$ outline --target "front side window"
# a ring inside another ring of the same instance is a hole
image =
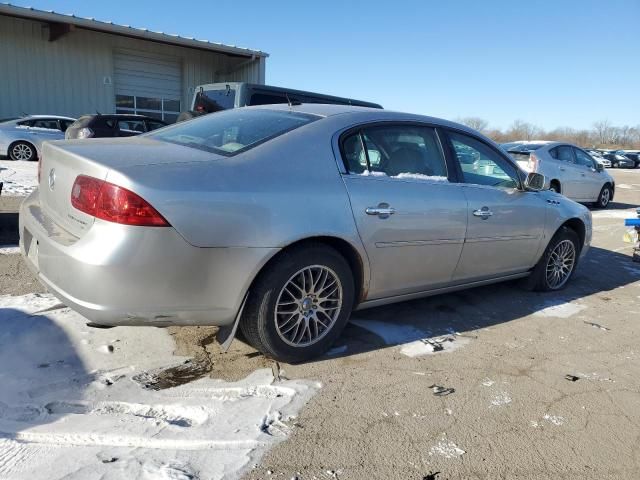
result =
[[[519,184],[517,168],[497,153],[493,148],[477,139],[464,134],[450,131],[448,133],[455,156],[461,169],[464,183],[511,189],[518,188]]]
[[[152,138],[227,156],[244,151],[321,118],[317,116],[284,110],[280,111],[264,109],[233,109],[210,115],[206,115],[188,122],[183,122],[149,134]]]
[[[443,181],[447,181],[447,173],[446,164],[434,128],[411,125],[382,126],[366,127],[350,134],[342,142],[342,151],[345,164],[349,173],[370,176],[387,177],[403,179],[425,179]]]
[[[575,163],[573,152],[571,147],[566,145],[562,145],[554,148],[549,151],[550,155],[555,159],[565,162],[570,163]]]
[[[591,168],[594,168],[594,160],[587,154],[581,150],[577,149],[574,148],[574,151],[576,159],[576,163],[579,165]]]

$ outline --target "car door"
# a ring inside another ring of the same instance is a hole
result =
[[[538,192],[523,191],[517,167],[496,148],[481,139],[462,132],[447,130],[449,152],[454,159],[460,183],[468,204],[468,223],[465,242],[459,264],[454,274],[453,281],[460,282],[479,280],[521,272],[530,269],[537,260],[542,243],[547,203]],[[464,158],[470,152],[478,159],[472,166],[465,162]]]
[[[558,161],[558,179],[561,185],[561,193],[567,197],[573,199],[579,199],[582,194],[582,179],[581,170],[577,166],[573,148],[569,145],[559,145],[549,150],[551,157]]]
[[[462,250],[467,220],[467,203],[461,188],[449,181],[449,175],[441,145],[435,129],[421,124],[386,123],[377,125],[364,125],[341,135],[341,152],[346,168],[343,178],[349,195],[358,231],[367,253],[371,274],[368,298],[373,299],[422,291],[450,283]]]
[[[582,150],[574,146],[574,152],[576,159],[576,164],[580,170],[580,174],[583,179],[580,190],[581,190],[581,199],[587,201],[596,201],[605,182],[605,181],[601,172],[596,169],[595,161],[592,157]]]

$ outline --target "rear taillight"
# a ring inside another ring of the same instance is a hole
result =
[[[74,208],[100,219],[121,224],[139,226],[156,226],[161,227],[170,226],[166,219],[145,200],[131,191],[108,182],[87,176],[81,175],[76,178],[71,193],[71,202]]]
[[[529,156],[528,165],[529,171],[532,172],[536,172],[539,165],[539,160],[536,155],[532,152],[531,152]]]

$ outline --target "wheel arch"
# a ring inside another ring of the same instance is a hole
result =
[[[580,242],[580,247],[581,251],[584,246],[586,238],[586,227],[582,220],[574,217],[564,222],[554,233],[554,235],[564,227],[568,228],[574,231],[578,235]]]
[[[354,307],[365,299],[367,291],[366,286],[369,283],[365,281],[366,269],[363,257],[354,246],[348,241],[342,238],[333,236],[322,236],[316,236],[308,237],[294,241],[284,247],[269,259],[259,270],[253,279],[247,291],[251,291],[253,285],[263,272],[264,272],[286,252],[309,245],[325,245],[332,248],[345,258],[353,274],[355,297]]]
[[[560,181],[556,178],[554,178],[550,180],[549,184],[550,188],[554,184],[558,186],[558,193],[562,193],[562,185]]]

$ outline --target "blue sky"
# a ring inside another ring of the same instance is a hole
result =
[[[597,120],[607,119],[617,125],[640,125],[640,0],[534,0],[366,1],[252,1],[232,2],[197,0],[182,2],[160,0],[148,1],[13,0],[12,4],[62,12],[267,51],[271,55],[267,62],[267,83],[375,101],[387,108],[453,119],[466,116],[480,116],[496,127],[507,127],[514,119],[522,119],[546,128],[561,126],[588,128]]]

